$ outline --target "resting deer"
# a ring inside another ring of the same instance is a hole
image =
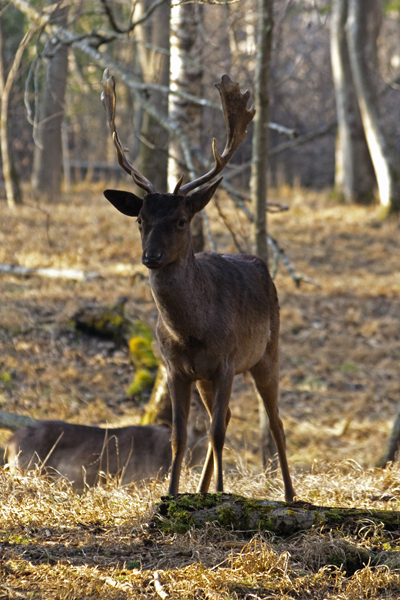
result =
[[[278,410],[278,389],[279,367],[278,358],[279,308],[276,290],[265,262],[256,256],[244,255],[223,255],[207,252],[194,255],[190,227],[192,217],[207,205],[223,178],[210,182],[226,166],[245,137],[247,128],[255,113],[254,108],[246,109],[250,92],[241,93],[238,85],[225,74],[216,86],[219,90],[228,136],[224,152],[220,155],[213,140],[214,167],[205,175],[184,185],[182,175],[172,194],[158,193],[150,182],[127,161],[115,125],[115,111],[116,99],[114,78],[105,70],[103,78],[103,101],[120,164],[132,177],[134,182],[146,192],[143,199],[127,191],[105,190],[104,195],[124,215],[137,218],[142,244],[142,263],[148,267],[151,289],[158,311],[157,338],[166,364],[173,408],[172,461],[169,494],[178,494],[181,465],[186,445],[191,385],[195,383],[211,418],[209,446],[199,485],[198,491],[207,493],[215,467],[216,491],[223,491],[222,455],[227,426],[231,415],[229,404],[233,379],[236,374],[249,371],[261,396],[268,414],[270,427],[278,451],[287,501],[292,501],[295,495],[287,462],[284,431]]]
[[[107,429],[67,423],[62,421],[39,421],[15,432],[7,442],[6,449],[6,458],[8,463],[24,471],[40,467],[45,474],[53,478],[66,477],[73,485],[73,489],[81,494],[85,487],[94,485],[104,476],[118,476],[121,484],[136,483],[157,477],[161,478],[165,476],[171,464],[171,428],[161,425],[132,426],[113,429]],[[191,417],[189,425],[189,437],[187,463],[191,466],[197,465],[204,450],[203,438],[207,435],[208,419],[202,406],[193,399]]]

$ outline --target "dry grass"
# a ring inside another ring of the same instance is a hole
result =
[[[400,468],[396,465],[385,471],[372,469],[386,443],[399,402],[400,316],[400,230],[398,221],[380,222],[378,210],[332,204],[326,195],[296,191],[286,198],[275,198],[290,204],[290,212],[270,217],[270,231],[285,249],[297,270],[319,281],[321,289],[303,285],[299,291],[282,267],[277,276],[282,318],[281,371],[281,410],[287,433],[289,455],[298,496],[315,504],[400,509]],[[165,481],[140,489],[121,489],[113,483],[76,498],[66,483],[50,484],[34,474],[28,477],[0,469],[0,598],[157,598],[153,572],[158,571],[161,584],[172,598],[318,598],[322,599],[399,598],[399,536],[362,522],[358,531],[314,531],[285,540],[256,532],[251,536],[211,528],[182,535],[160,535],[148,529],[152,506],[166,490]],[[131,295],[127,311],[144,310],[152,320],[155,315],[148,287],[137,274],[141,247],[133,222],[109,208],[96,189],[85,195],[75,196],[51,206],[25,206],[14,213],[0,204],[0,262],[30,266],[72,267],[98,271],[105,277],[87,283],[0,275],[0,409],[41,418],[59,418],[79,423],[124,424],[138,422],[143,409],[139,401],[126,399],[125,390],[133,374],[126,349],[76,333],[67,326],[70,314],[85,301],[114,302],[119,295]],[[228,437],[226,490],[249,496],[283,499],[281,478],[266,480],[260,471],[257,437],[257,405],[250,385],[238,378],[232,401],[233,416]],[[210,209],[213,231],[221,251],[235,251],[214,209]],[[247,236],[248,226],[227,200],[220,205],[234,225]],[[194,492],[198,474],[185,472],[181,489]],[[2,432],[2,443],[9,433]]]
[[[34,474],[29,476],[13,475],[4,470],[0,475],[1,511],[0,545],[1,559],[0,598],[125,598],[136,597],[155,598],[154,573],[158,571],[164,590],[173,598],[341,598],[398,598],[400,591],[400,558],[398,533],[390,535],[369,522],[361,523],[358,532],[317,530],[284,540],[267,533],[243,534],[223,531],[211,525],[205,530],[192,530],[183,535],[163,535],[149,529],[151,507],[166,490],[166,483],[155,483],[144,489],[121,489],[114,485],[90,490],[82,497],[75,496],[67,484],[50,484]],[[394,509],[398,509],[400,470],[397,466],[385,472],[364,471],[351,462],[316,468],[312,473],[296,476],[298,494],[319,504],[359,505],[387,509],[387,497]],[[265,484],[261,474],[250,476],[237,473],[228,477],[227,488],[255,497],[265,495]],[[194,491],[198,475],[186,472],[182,482],[186,490]],[[272,488],[267,495],[272,498],[280,498],[281,490]]]

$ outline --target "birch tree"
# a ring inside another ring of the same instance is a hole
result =
[[[9,104],[11,89],[18,71],[23,54],[26,47],[35,31],[35,27],[31,27],[20,43],[8,73],[6,77],[6,70],[4,52],[4,43],[3,20],[4,19],[0,18],[0,98],[1,102],[0,117],[0,142],[3,173],[5,184],[7,202],[9,207],[13,208],[18,204],[22,204],[22,195],[18,177],[15,167],[9,130]]]
[[[170,65],[170,86],[172,91],[181,91],[189,93],[200,98],[202,97],[202,70],[201,63],[202,41],[200,32],[203,16],[203,7],[199,4],[179,4],[171,8]],[[183,132],[190,141],[192,154],[201,151],[202,121],[202,107],[181,97],[171,94],[169,98],[169,117],[179,130]],[[171,192],[185,169],[185,164],[179,138],[173,137],[170,139],[169,150],[170,156],[168,164],[168,188]],[[197,214],[192,221],[191,225],[195,253],[204,250],[204,239],[201,214]],[[191,172],[192,177],[196,174]]]
[[[368,24],[374,19],[381,9],[380,0],[349,0],[349,10],[346,28],[351,67],[365,134],[375,171],[379,192],[381,206],[386,214],[400,212],[400,178],[399,157],[393,146],[388,133],[384,131],[380,114],[376,89],[367,63],[368,33]]]
[[[372,201],[374,192],[375,180],[374,172],[359,110],[357,96],[353,80],[345,28],[348,15],[348,0],[334,0],[332,8],[331,32],[330,39],[332,71],[335,91],[338,128],[335,151],[335,190],[339,198],[347,202],[366,204]]]

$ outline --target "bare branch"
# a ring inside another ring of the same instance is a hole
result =
[[[143,14],[140,19],[139,19],[133,23],[128,27],[124,29],[119,27],[113,15],[111,8],[108,3],[108,0],[101,0],[102,6],[103,4],[104,12],[107,16],[109,20],[110,24],[115,31],[120,34],[125,34],[129,33],[134,30],[134,28],[146,21],[159,6],[169,1],[167,0],[156,0]]]

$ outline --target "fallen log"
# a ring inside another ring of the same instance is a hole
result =
[[[27,426],[37,423],[37,420],[28,416],[15,414],[16,413],[9,413],[4,411],[0,411],[0,429],[6,429],[14,432]]]
[[[400,512],[388,510],[374,510],[350,508],[316,506],[300,501],[289,503],[260,499],[247,498],[232,494],[223,493],[205,494],[197,493],[162,497],[161,502],[157,505],[153,523],[154,527],[164,532],[183,533],[192,528],[204,528],[207,523],[214,523],[225,529],[244,532],[269,531],[281,536],[289,536],[299,531],[315,527],[342,528],[357,529],[365,524],[383,526],[386,531],[400,531]]]
[[[0,272],[8,273],[21,276],[33,276],[33,275],[50,278],[57,278],[68,279],[85,282],[102,276],[98,272],[87,272],[77,269],[61,269],[49,267],[30,267],[15,265],[4,264],[0,263]]]

